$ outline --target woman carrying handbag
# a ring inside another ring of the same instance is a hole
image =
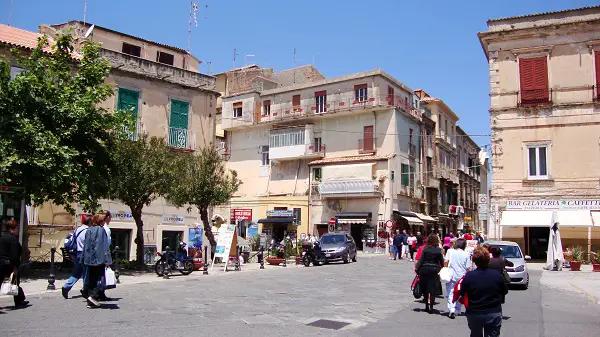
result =
[[[19,224],[14,220],[9,220],[6,226],[6,230],[0,237],[0,282],[4,282],[5,278],[9,278],[10,284],[16,285],[17,291],[16,295],[13,295],[15,307],[20,307],[28,305],[29,302],[25,300],[25,295],[22,288],[20,286],[19,268],[21,260],[22,248],[17,238],[19,233]]]

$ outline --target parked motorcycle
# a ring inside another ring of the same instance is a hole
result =
[[[155,264],[155,271],[158,276],[163,276],[166,272],[168,273],[174,270],[178,270],[183,275],[187,275],[191,274],[195,270],[194,261],[193,257],[189,257],[185,248],[185,243],[181,242],[177,253],[169,250],[169,247],[166,247],[166,252],[157,252],[158,259]]]
[[[311,263],[315,266],[319,266],[326,263],[326,259],[324,254],[322,252],[319,242],[315,242],[314,244],[308,243],[302,243],[302,262],[305,267],[309,267]]]

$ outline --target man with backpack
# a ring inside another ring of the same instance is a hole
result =
[[[91,220],[90,216],[85,218],[83,225],[76,229],[70,239],[65,244],[65,248],[69,255],[73,256],[74,266],[72,274],[65,284],[61,289],[64,298],[68,300],[68,294],[77,281],[81,278],[85,281],[87,273],[87,269],[81,260],[84,248],[85,236],[86,233]],[[87,296],[82,289],[82,295],[87,298]]]

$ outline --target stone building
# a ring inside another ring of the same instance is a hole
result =
[[[492,146],[492,175],[490,236],[518,242],[526,254],[545,260],[550,225],[558,221],[564,247],[582,246],[585,251],[600,248],[600,122],[600,6],[488,20],[488,30],[478,35],[489,65],[490,83]]]

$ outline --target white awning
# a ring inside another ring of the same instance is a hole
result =
[[[589,210],[562,210],[560,211],[556,211],[556,220],[559,224],[559,228],[567,226],[568,227],[591,227],[594,225],[591,214]]]
[[[420,213],[415,213],[417,217],[421,220],[426,221],[436,221],[435,219],[428,215]]]
[[[337,220],[338,224],[365,224],[367,223],[367,219],[363,218],[358,218],[354,219],[350,218],[351,219],[339,219]]]
[[[534,227],[552,227],[552,221],[553,211],[531,211],[511,210],[502,212],[500,226]]]
[[[423,225],[423,221],[418,218],[414,217],[404,216],[400,216],[408,221],[409,225]]]
[[[591,212],[591,215],[593,220],[594,226],[600,226],[600,211],[594,211],[596,212]]]

